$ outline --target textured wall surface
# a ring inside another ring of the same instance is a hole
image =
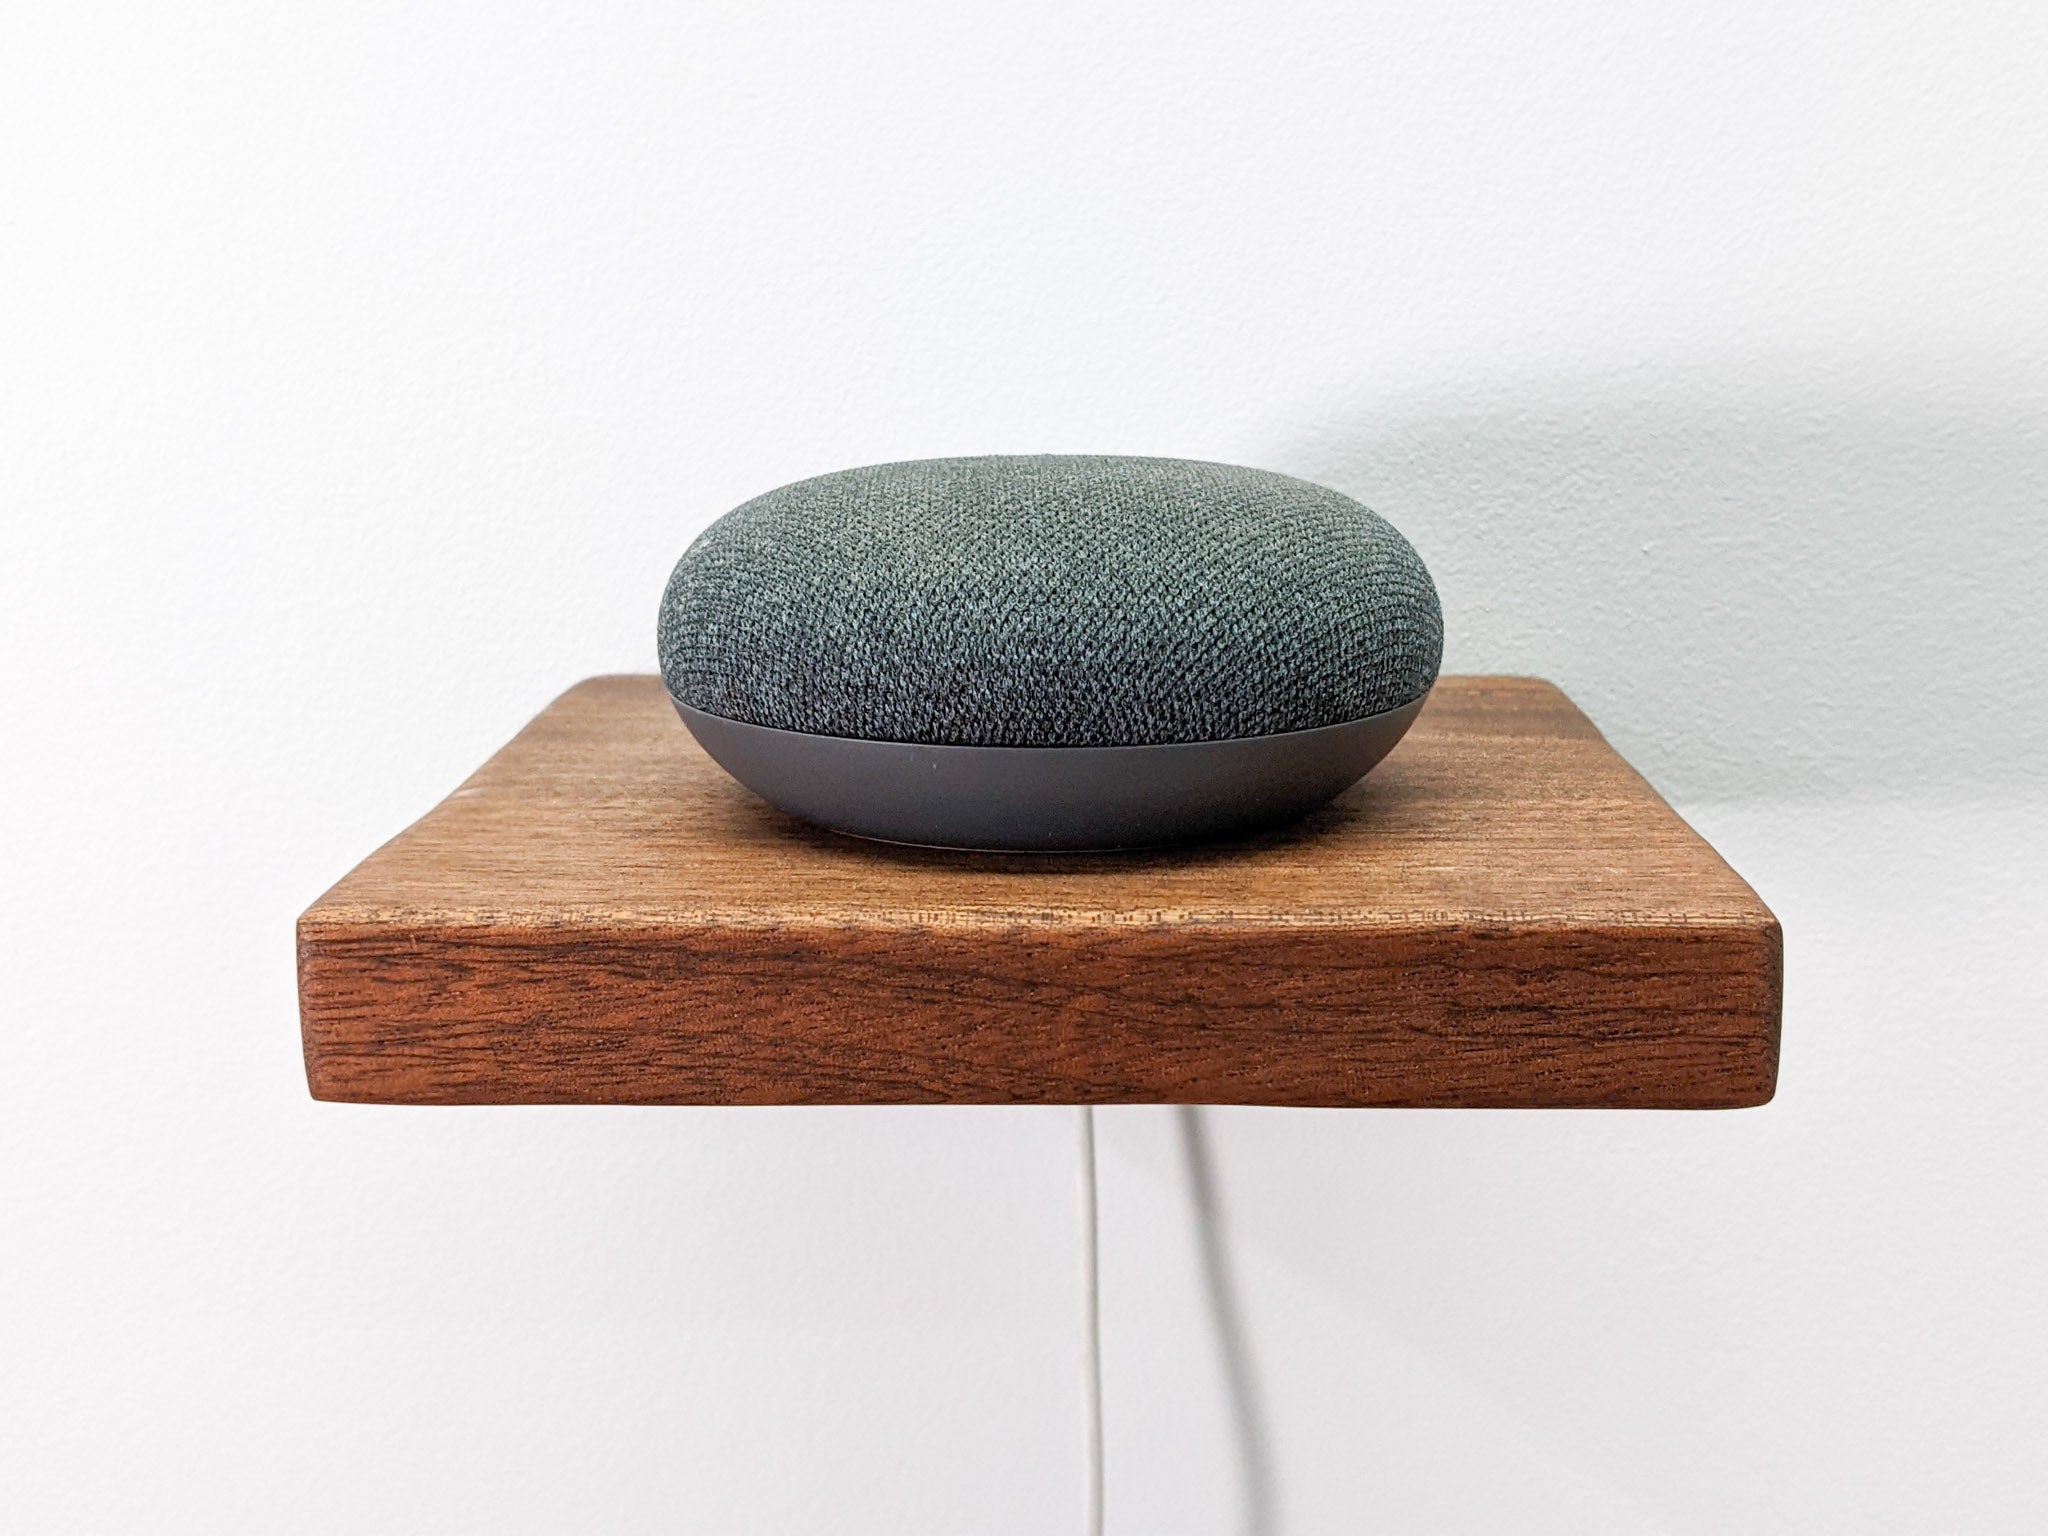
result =
[[[1549,674],[1726,849],[1788,923],[1785,1083],[1775,1106],[1725,1117],[1233,1114],[1188,1126],[1169,1112],[1103,1118],[1113,1530],[2038,1530],[2047,1182],[2042,761],[2048,735],[2048,115],[2038,83],[2048,24],[2039,6],[1646,5],[406,6],[316,2],[285,7],[13,6],[0,23],[0,1297],[0,1526],[27,1531],[1058,1531],[1080,1508],[1072,1128],[1060,1112],[400,1112],[311,1105],[297,1067],[290,918],[579,675],[652,666],[654,608],[674,558],[708,519],[769,486],[854,463],[986,451],[1175,454],[1286,470],[1358,496],[1414,541],[1443,594],[1447,667]],[[1218,1334],[1203,1276],[1224,1275],[1236,1322]]]

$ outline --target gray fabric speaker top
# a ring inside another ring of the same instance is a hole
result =
[[[1430,576],[1406,539],[1369,509],[1327,488],[1279,474],[1206,462],[1131,457],[1003,456],[915,461],[847,470],[795,483],[749,501],[709,526],[677,563],[659,612],[661,672],[673,697],[705,713],[784,730],[877,740],[958,745],[1095,746],[1211,741],[1313,729],[1378,714],[1418,699],[1433,683],[1441,655],[1442,615]]]

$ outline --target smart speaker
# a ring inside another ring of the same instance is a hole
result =
[[[1222,835],[1303,814],[1351,786],[1394,746],[1418,713],[1439,669],[1443,623],[1434,585],[1412,546],[1382,518],[1339,492],[1279,474],[1214,463],[1141,457],[997,456],[892,463],[825,474],[766,493],[716,520],[680,558],[663,597],[657,629],[662,674],[679,715],[706,751],[744,786],[795,816],[864,838],[979,850],[1126,848]]]

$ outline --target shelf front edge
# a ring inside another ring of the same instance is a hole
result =
[[[1763,1104],[1775,1092],[1782,990],[1781,932],[1768,914],[1726,922],[1430,924],[1413,928],[1279,925],[975,928],[786,926],[626,928],[333,921],[314,908],[298,928],[301,1020],[309,1087],[320,1100],[414,1104],[1193,1103],[1329,1106],[1720,1108]]]

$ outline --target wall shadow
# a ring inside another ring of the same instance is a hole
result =
[[[1914,781],[2039,779],[2048,748],[2048,430],[2048,373],[1875,351],[1651,367],[1606,376],[1499,378],[1439,398],[1402,398],[1309,423],[1272,446],[1270,464],[1355,495],[1407,532],[1435,573],[1446,609],[1446,670],[1538,673],[1559,681],[1657,785],[1678,798],[1817,793]]]
[[[1276,1536],[1278,1515],[1270,1441],[1259,1392],[1243,1310],[1228,1252],[1226,1227],[1205,1112],[1196,1105],[1177,1106],[1177,1121],[1186,1167],[1202,1280],[1223,1373],[1234,1440],[1238,1451],[1243,1522],[1245,1536]]]

